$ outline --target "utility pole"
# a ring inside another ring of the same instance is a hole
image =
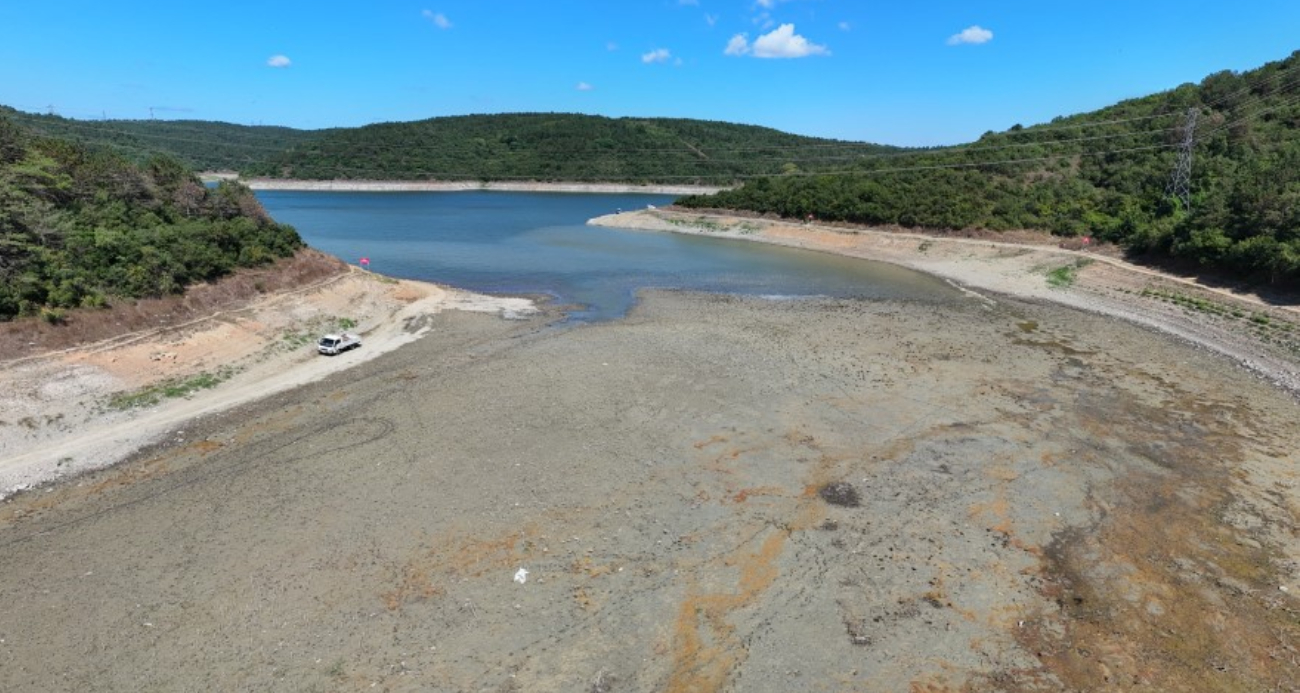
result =
[[[1195,128],[1199,112],[1199,108],[1193,107],[1187,110],[1182,143],[1179,148],[1179,153],[1173,174],[1165,192],[1176,197],[1181,201],[1185,211],[1190,212],[1190,185]]]

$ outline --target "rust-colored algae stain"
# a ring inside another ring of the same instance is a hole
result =
[[[388,610],[396,610],[407,604],[426,600],[446,594],[442,584],[457,579],[479,577],[491,571],[512,568],[522,560],[526,551],[520,547],[521,541],[530,546],[532,537],[536,536],[537,527],[530,525],[520,531],[493,538],[471,537],[438,541],[438,548],[422,549],[390,571],[394,574],[388,581],[394,586],[378,594]]]
[[[445,594],[445,589],[433,581],[429,574],[429,568],[413,561],[406,564],[400,572],[394,588],[381,594],[381,598],[388,610],[393,611],[410,602],[423,601]]]
[[[783,488],[775,486],[761,486],[742,489],[733,494],[730,498],[731,502],[737,504],[745,503],[750,497],[761,496],[785,496],[787,491]]]
[[[223,443],[209,439],[205,439],[189,444],[186,449],[197,453],[204,456],[225,447]]]
[[[1189,413],[1197,422],[1213,422],[1202,404],[1170,392],[1170,399],[1155,408],[1124,401],[1125,411],[1086,413],[1080,423],[1082,429],[1099,432],[1124,420],[1125,439],[1162,441],[1161,448],[1134,448],[1154,464],[1151,468],[1132,467],[1097,493],[1104,498],[1106,510],[1095,526],[1060,532],[1042,556],[1042,593],[1051,605],[1026,617],[1012,635],[1039,663],[1039,667],[1002,670],[972,684],[969,690],[1027,691],[1044,689],[1198,691],[1288,690],[1300,677],[1300,623],[1295,619],[1295,599],[1278,589],[1277,565],[1268,548],[1222,520],[1246,490],[1225,479],[1225,473],[1247,461],[1241,436],[1229,425],[1211,425],[1199,435],[1169,436]],[[1272,520],[1293,526],[1296,518],[1277,516]]]
[[[692,445],[697,449],[702,449],[711,445],[728,441],[727,437],[720,435],[715,435],[704,441],[698,441]]]
[[[757,551],[750,552],[740,549],[725,560],[725,564],[737,568],[739,572],[737,589],[734,593],[690,594],[682,602],[675,624],[672,671],[667,688],[668,693],[705,693],[721,690],[736,667],[744,660],[746,653],[727,618],[730,613],[751,603],[774,583],[779,573],[776,562],[783,551],[788,535],[784,530],[771,529]]]

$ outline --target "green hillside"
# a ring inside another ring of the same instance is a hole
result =
[[[451,117],[404,123],[390,123],[330,131],[317,139],[302,143],[248,171],[257,175],[304,179],[346,179],[590,181],[730,184],[746,177],[796,171],[829,170],[842,165],[842,160],[893,151],[897,148],[797,136],[762,127],[694,120],[651,118],[612,118],[571,114],[524,113]]]
[[[293,228],[273,222],[249,189],[235,182],[208,189],[176,159],[157,155],[141,167],[114,153],[32,133],[0,114],[0,320],[38,313],[53,321],[61,320],[62,308],[100,306],[118,297],[133,298],[179,293],[187,285],[220,277],[237,267],[258,265],[293,254],[303,243]]]
[[[327,131],[306,131],[283,127],[234,125],[227,123],[187,120],[75,120],[53,115],[31,114],[0,106],[0,115],[36,133],[110,151],[136,163],[144,163],[158,154],[171,156],[195,171],[243,171],[283,151],[320,136]]]
[[[738,189],[678,200],[683,207],[744,210],[787,217],[939,229],[1039,229],[1065,236],[1091,235],[1127,246],[1133,253],[1172,258],[1271,282],[1300,282],[1300,51],[1285,59],[1245,73],[1221,72],[1168,92],[1124,102],[1092,113],[1056,119],[1049,124],[988,134],[966,146],[861,159],[836,175],[789,175],[751,180]],[[1189,133],[1189,112],[1194,112],[1190,211],[1168,190],[1182,144]]]
[[[530,113],[462,116],[315,131],[198,121],[124,120],[87,121],[24,113],[0,106],[0,114],[36,132],[111,151],[141,164],[156,154],[170,155],[194,169],[235,171],[247,176],[320,180],[504,180],[730,184],[755,176],[835,170],[861,158],[904,150],[886,146],[804,137],[761,127],[699,120],[652,118],[611,118],[573,114]]]

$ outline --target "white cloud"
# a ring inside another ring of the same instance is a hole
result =
[[[661,63],[668,61],[671,57],[671,52],[667,49],[663,48],[659,48],[646,53],[641,56],[641,61],[646,64]]]
[[[705,22],[711,27],[715,26],[720,16],[706,13],[704,16]]]
[[[594,86],[584,81],[580,81],[576,86],[576,90],[581,91],[590,91],[594,90]]]
[[[977,25],[973,25],[950,37],[947,41],[947,45],[952,45],[971,44],[976,45],[985,43],[993,39],[993,32]]]
[[[430,10],[426,9],[421,12],[423,17],[431,22],[440,29],[450,29],[453,25],[447,17],[441,13],[436,13]]]
[[[760,7],[770,9],[774,7],[777,2],[774,0],[757,0],[755,4]]]
[[[794,33],[795,29],[794,24],[783,24],[770,33],[759,36],[750,46],[745,46],[743,34],[732,38],[725,53],[732,55],[750,54],[759,58],[798,58],[816,55],[830,55],[830,50],[824,46],[809,42],[806,38]],[[743,52],[732,52],[739,49]]]
[[[275,68],[285,68],[291,66],[291,59],[284,55],[276,54],[267,59],[266,65]]]
[[[749,54],[750,48],[746,34],[735,34],[729,41],[724,51],[724,55],[739,56]]]
[[[846,21],[840,21],[837,25],[839,29],[846,32],[850,31],[852,27],[850,23]]]

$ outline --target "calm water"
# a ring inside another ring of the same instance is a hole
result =
[[[818,295],[838,297],[896,298],[951,300],[956,292],[939,280],[894,266],[748,242],[656,232],[629,231],[586,226],[586,220],[605,213],[671,203],[671,196],[471,192],[396,193],[260,191],[258,196],[276,220],[294,225],[308,244],[354,264],[366,256],[373,271],[397,277],[442,283],[481,292],[504,294],[550,294],[560,303],[584,306],[571,315],[580,321],[619,318],[633,305],[635,291],[650,286],[785,297]]]

